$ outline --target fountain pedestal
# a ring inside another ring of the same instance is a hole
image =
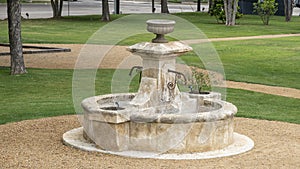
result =
[[[140,108],[147,108],[154,107],[163,106],[168,109],[179,109],[178,101],[179,101],[180,92],[176,84],[176,74],[169,71],[175,70],[176,61],[176,57],[184,53],[192,50],[192,48],[186,45],[179,42],[160,43],[156,43],[142,42],[129,47],[128,50],[135,54],[139,55],[143,60],[143,68],[142,77],[140,85],[139,90],[136,96],[131,102],[131,104]]]

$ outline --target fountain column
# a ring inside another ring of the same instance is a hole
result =
[[[160,112],[160,110],[170,110],[175,111],[179,109],[178,106],[180,92],[177,87],[176,82],[176,74],[170,71],[175,70],[176,61],[176,57],[184,53],[192,50],[192,48],[180,42],[168,42],[164,37],[165,34],[170,33],[174,30],[175,21],[167,20],[147,20],[147,29],[148,31],[156,34],[156,38],[151,41],[153,42],[145,42],[139,43],[129,47],[128,50],[135,54],[140,56],[143,60],[143,68],[142,77],[140,85],[139,90],[136,96],[131,102],[132,105],[141,108],[151,108],[156,107],[156,112]]]

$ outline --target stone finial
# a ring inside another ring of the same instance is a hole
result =
[[[153,33],[156,34],[156,37],[153,39],[152,40],[153,43],[166,43],[169,41],[165,39],[164,36],[166,34],[173,32],[175,23],[175,21],[171,20],[166,20],[156,19],[152,19],[154,20],[149,20],[145,23],[147,23],[147,29],[148,31]]]

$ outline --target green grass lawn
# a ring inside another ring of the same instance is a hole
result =
[[[271,120],[288,122],[293,123],[300,124],[300,112],[299,114],[300,106],[300,99],[289,98],[285,97],[266,94],[243,90],[231,89],[227,89],[227,101],[233,103],[238,109],[237,117],[243,117],[259,119]]]
[[[234,41],[223,43],[218,42],[214,44],[219,54],[224,65],[226,74],[226,78],[230,80],[264,84],[277,86],[281,86],[295,88],[300,89],[300,37],[292,37],[288,38],[284,38],[259,40]]]
[[[282,86],[300,89],[300,51],[300,37],[289,37],[285,38],[263,39],[220,42],[215,42],[213,43],[218,53],[224,67],[227,80],[239,81],[253,83],[263,84],[275,86]],[[187,64],[199,63],[197,55],[196,57],[192,52],[181,57]],[[204,67],[200,62],[199,66]]]
[[[35,69],[28,69],[28,74],[16,76],[9,76],[9,68],[0,67],[0,91],[1,95],[0,106],[1,104],[0,113],[0,124],[4,124],[4,123],[29,119],[70,114],[75,114],[72,96],[72,86],[73,70],[67,70]],[[106,69],[102,69],[97,72],[97,77],[95,82],[96,86],[96,95],[111,93],[111,82],[112,76],[115,70]],[[132,83],[130,91],[135,91],[138,87],[138,77],[136,76],[134,80],[137,83]],[[129,78],[128,74],[129,70],[126,70],[126,74]]]
[[[9,69],[5,68],[1,68],[0,71],[1,98],[0,103],[1,107],[0,118],[0,124],[8,122],[52,116],[67,114],[74,114],[74,110],[72,102],[72,98],[71,94],[72,92],[72,70],[52,70],[30,69],[28,74],[19,76],[9,76]]]
[[[54,43],[61,44],[59,43],[74,44],[84,44],[92,34],[96,32],[100,28],[108,22],[100,22],[100,15],[94,15],[90,16],[72,16],[59,19],[38,19],[22,20],[22,37],[23,43]],[[0,42],[4,43],[8,43],[8,30],[7,21],[0,21]],[[116,19],[124,15],[117,16],[119,15],[111,15],[112,20]]]
[[[236,116],[241,117],[253,118],[258,119],[262,119],[280,121],[295,123],[300,124],[300,112],[299,114],[300,106],[300,99],[289,98],[285,97],[266,94],[249,91],[233,89],[227,89],[227,101],[233,103],[238,108],[238,112]]]
[[[59,20],[51,19],[41,19],[23,20],[22,25],[22,34],[24,43],[85,43],[91,35],[106,23],[100,21],[100,16],[96,15],[91,16],[77,16],[65,17]],[[291,22],[285,22],[283,16],[275,16],[271,18],[270,25],[267,26],[262,24],[259,17],[254,15],[245,15],[238,21],[239,25],[232,27],[228,27],[223,24],[217,24],[214,18],[205,13],[179,13],[174,15],[184,18],[192,23],[205,33],[210,38],[232,37],[243,36],[249,36],[271,34],[300,33],[299,26],[300,28],[300,17],[293,17]],[[7,21],[0,21],[0,42],[8,42],[7,29]],[[149,41],[149,37],[140,37],[138,42],[143,41]],[[125,15],[112,15],[113,20]],[[127,43],[128,44],[132,44],[135,42]]]
[[[300,28],[300,17],[293,17],[291,22],[285,22],[283,16],[272,16],[270,20],[270,25],[263,25],[261,20],[260,20],[259,16],[255,15],[243,15],[242,19],[237,20],[237,26],[229,27],[222,24],[217,24],[214,18],[204,13],[179,13],[175,15],[188,20],[189,21],[194,24],[199,28],[206,34],[208,38],[236,37],[243,36],[251,36],[271,34],[285,34],[300,33],[299,26]]]
[[[28,119],[47,117],[70,114],[75,114],[72,99],[72,79],[73,71],[71,70],[30,69],[28,69],[29,74],[17,76],[10,76],[8,68],[1,67],[0,70],[0,88],[1,98],[0,103],[1,107],[0,112],[0,124]],[[239,109],[238,116],[272,120],[283,121],[300,124],[300,116],[299,112],[300,106],[300,99],[295,99],[241,90],[228,89],[227,94],[227,100],[236,105]],[[111,92],[111,88],[110,83],[114,70],[101,70],[97,72],[96,85],[96,94],[106,94]],[[138,86],[138,78],[137,77],[132,81],[130,91],[133,92],[137,90]]]

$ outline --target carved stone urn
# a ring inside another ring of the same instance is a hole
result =
[[[148,31],[153,33],[156,34],[156,37],[153,39],[152,40],[153,43],[166,43],[169,41],[163,37],[165,36],[163,35],[173,32],[175,23],[175,21],[171,20],[165,20],[155,19],[153,20],[149,20],[145,23],[147,23],[147,29]]]

